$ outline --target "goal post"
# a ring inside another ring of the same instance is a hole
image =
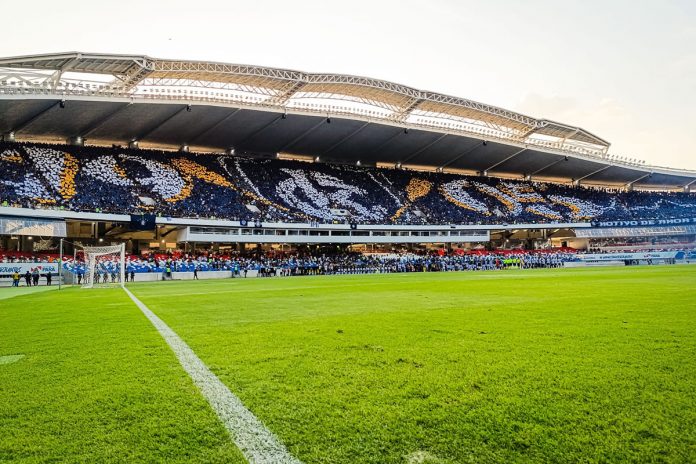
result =
[[[99,246],[93,247],[87,246],[83,248],[85,267],[82,288],[89,288],[119,286],[123,287],[125,282],[125,244],[121,244],[110,246]]]

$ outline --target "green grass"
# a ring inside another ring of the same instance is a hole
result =
[[[286,445],[295,456],[307,463],[502,462],[696,462],[696,266],[321,277],[132,284],[133,292],[180,335],[201,358]],[[141,461],[179,459],[201,462],[238,459],[214,417],[162,341],[134,306],[119,291],[75,290],[22,296],[0,302],[0,355],[27,354],[26,358],[0,367],[0,459],[118,460]]]
[[[58,285],[50,286],[43,286],[31,287],[24,286],[20,287],[0,288],[0,300],[25,295],[47,291],[58,290]]]
[[[245,462],[240,453],[229,440],[226,432],[156,331],[121,290],[74,290],[42,292],[0,300],[0,356],[25,355],[14,362],[0,365],[0,462]],[[21,289],[0,289],[0,299]]]

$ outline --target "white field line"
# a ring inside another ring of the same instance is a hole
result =
[[[181,365],[191,378],[213,409],[232,437],[235,443],[250,463],[257,464],[302,464],[299,460],[292,456],[276,436],[264,426],[262,422],[245,407],[239,398],[230,391],[208,368],[186,343],[164,322],[126,288],[124,288],[126,293],[156,328],[175,354]]]

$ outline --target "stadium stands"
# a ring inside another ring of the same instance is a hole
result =
[[[261,276],[286,276],[316,274],[356,274],[454,271],[477,270],[497,270],[513,267],[531,268],[540,267],[560,267],[564,261],[574,260],[576,255],[572,252],[551,250],[530,252],[517,251],[452,254],[428,253],[424,254],[406,253],[380,254],[342,253],[328,254],[276,254],[272,255],[256,254],[243,256],[219,254],[169,256],[165,255],[142,257],[127,256],[126,271],[130,273],[163,273],[168,267],[174,272],[184,272],[233,271],[237,276],[245,271],[258,271]],[[65,269],[76,274],[84,274],[84,262],[66,262]],[[105,261],[105,266],[108,270],[113,267],[111,263]]]
[[[407,224],[453,224],[545,223],[677,218],[696,216],[696,195],[685,193],[624,191],[453,174],[250,158],[221,155],[40,144],[0,143],[0,203],[5,206],[37,207],[126,214],[148,212],[175,217],[209,217],[251,221],[388,223]]]

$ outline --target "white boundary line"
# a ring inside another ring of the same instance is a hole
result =
[[[299,460],[292,456],[279,439],[250,411],[243,404],[240,399],[229,390],[208,368],[186,343],[164,322],[126,288],[125,292],[151,322],[173,351],[181,365],[191,378],[213,409],[232,437],[235,443],[249,462],[255,464],[302,464]]]

